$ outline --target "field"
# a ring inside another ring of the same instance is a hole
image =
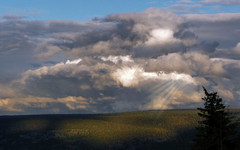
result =
[[[168,150],[172,149],[185,150],[191,149],[193,142],[192,140],[195,134],[194,129],[199,119],[196,110],[168,110],[164,111],[144,111],[108,114],[76,115],[47,115],[25,116],[4,116],[0,117],[0,150],[28,150],[32,149],[37,150],[61,150],[84,149],[144,149],[142,150],[151,149],[159,149]],[[240,111],[236,110],[233,112],[240,117]]]

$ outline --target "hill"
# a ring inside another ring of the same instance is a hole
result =
[[[142,111],[121,113],[109,114],[63,115],[47,115],[13,116],[4,116],[0,117],[0,150],[26,150],[30,149],[39,150],[49,150],[56,149],[60,150],[89,149],[159,149],[169,150],[171,149],[186,150],[190,149],[193,143],[192,140],[195,134],[195,127],[199,118],[196,110],[167,110],[163,111]],[[236,115],[240,116],[240,110],[232,110]]]

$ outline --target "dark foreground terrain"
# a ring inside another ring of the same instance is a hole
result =
[[[146,111],[132,112],[113,114],[89,115],[48,115],[26,116],[4,116],[0,117],[0,150],[73,150],[77,149],[79,150],[110,149],[140,149],[145,150],[149,149],[178,150],[190,150],[193,143],[192,139],[195,137],[195,127],[199,118],[196,110],[168,110],[166,111]],[[239,117],[240,115],[240,110],[234,110],[233,112]]]

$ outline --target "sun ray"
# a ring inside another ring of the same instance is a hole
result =
[[[153,91],[152,92],[151,96],[149,97],[154,98],[161,96],[163,96],[168,90],[172,88],[173,84],[173,81],[170,80],[167,84],[165,84],[157,89]]]
[[[170,103],[169,102],[168,98],[172,95],[173,91],[176,89],[175,82],[172,82],[171,86],[169,88],[168,86],[168,90],[167,88],[162,96],[161,94],[162,102],[161,100],[162,105],[164,102],[166,106],[166,103]]]
[[[173,89],[166,95],[165,99],[169,101],[171,100],[171,99],[175,94],[178,90],[181,85],[178,81],[176,82],[174,83],[176,83]]]
[[[168,81],[164,81],[159,84],[158,84],[150,89],[152,90],[150,91],[155,91],[161,89],[165,88],[163,87],[168,87],[171,83],[173,81],[169,80],[166,80]]]
[[[158,86],[154,87],[156,90],[152,92],[152,93],[149,97],[152,102],[151,102],[153,106],[152,105],[153,109],[155,107],[155,109],[160,108],[161,110],[161,107],[166,108],[169,104],[170,103],[172,98],[180,88],[184,87],[184,85],[179,82],[181,81],[173,81],[171,80],[167,83],[160,84],[165,86]],[[158,87],[159,87],[159,89],[155,88]],[[156,105],[157,105],[159,106],[155,106]]]
[[[180,87],[181,88],[185,86],[178,81],[172,81],[170,80],[163,84],[167,88],[162,88],[162,90],[157,90],[154,92],[156,94],[150,96],[153,99],[157,99],[161,97],[162,97],[161,102],[160,100],[159,105],[165,105],[170,102],[169,100],[173,97]],[[162,112],[157,112],[153,111],[153,115],[157,118],[159,118],[161,116]],[[161,91],[161,93],[157,94],[159,95],[156,95],[157,92],[156,91]],[[160,87],[161,88],[160,86],[156,86],[156,87]],[[162,85],[161,83],[160,85]],[[167,85],[169,86],[166,86]]]

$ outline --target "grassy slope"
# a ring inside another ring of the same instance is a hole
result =
[[[30,116],[8,117],[0,117],[0,150],[3,149],[40,149],[44,150],[49,149],[161,149],[183,149],[185,150],[190,149],[194,135],[194,128],[197,124],[199,118],[197,115],[197,111],[193,110],[169,110],[165,111],[144,111],[102,115],[60,115]]]

